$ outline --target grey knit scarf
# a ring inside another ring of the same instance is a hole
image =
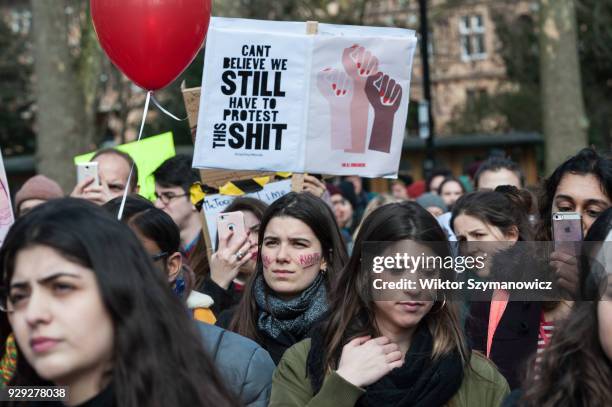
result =
[[[278,339],[282,333],[287,333],[299,340],[305,336],[316,321],[321,318],[328,308],[327,291],[325,285],[323,274],[319,273],[311,285],[304,290],[299,296],[287,301],[281,299],[275,296],[267,286],[261,274],[257,276],[253,287],[255,299],[259,310],[257,325],[258,329],[264,332],[272,338]]]

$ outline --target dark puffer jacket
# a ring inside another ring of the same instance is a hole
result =
[[[272,376],[275,366],[267,351],[262,348],[254,341],[216,326],[195,321],[203,339],[205,349],[212,358],[215,365],[218,369],[228,388],[233,391],[247,407],[266,407],[269,402]]]

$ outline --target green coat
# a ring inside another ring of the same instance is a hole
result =
[[[287,350],[277,367],[273,376],[271,397],[269,407],[287,407],[291,406],[302,407],[353,407],[365,390],[349,383],[335,372],[327,375],[320,391],[315,396],[312,389],[310,381],[306,374],[306,364],[308,353],[310,349],[310,338],[296,344]],[[498,407],[509,393],[509,387],[506,381],[493,364],[479,354],[473,353],[471,360],[471,368],[466,373],[460,388],[448,404],[449,407],[470,407],[474,406],[483,407]]]

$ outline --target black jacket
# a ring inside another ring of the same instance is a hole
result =
[[[489,357],[497,366],[508,382],[512,390],[520,387],[521,379],[526,371],[526,360],[537,351],[537,347],[540,321],[542,309],[540,302],[509,301],[494,335]],[[466,333],[473,349],[486,353],[486,348],[490,307],[490,302],[474,302],[470,304],[470,312],[466,321]]]
[[[209,296],[213,299],[214,303],[211,307],[212,313],[218,318],[222,312],[237,305],[241,298],[242,293],[234,289],[234,285],[232,282],[227,290],[217,285],[208,275],[196,290]]]

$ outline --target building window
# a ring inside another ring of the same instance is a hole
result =
[[[473,89],[466,89],[466,104],[468,108],[472,109],[477,108],[480,103],[485,100],[488,95],[487,90],[483,88],[477,88]]]
[[[485,38],[485,33],[484,20],[482,15],[478,14],[479,15],[470,15],[461,17],[460,20],[459,28],[461,43],[461,54],[462,60],[466,61],[477,60],[486,58]]]

